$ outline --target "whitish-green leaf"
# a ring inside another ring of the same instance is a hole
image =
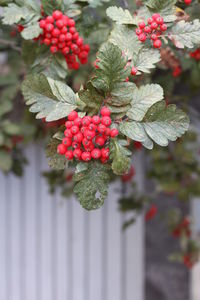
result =
[[[58,170],[65,169],[67,161],[65,157],[57,153],[57,147],[60,142],[59,140],[54,139],[53,138],[47,146],[46,149],[46,155],[49,160],[48,161],[49,166],[54,169]]]
[[[43,0],[41,1],[43,6],[44,12],[48,15],[50,15],[54,12],[52,11],[59,10],[60,10],[62,6],[63,0]]]
[[[83,207],[88,210],[92,210],[100,208],[102,206],[107,195],[108,184],[110,179],[109,172],[109,167],[100,163],[91,163],[88,169],[78,173],[74,175],[74,180],[76,184],[75,183],[74,191]]]
[[[199,45],[200,43],[200,21],[197,19],[192,22],[186,22],[183,20],[179,22],[174,26],[172,27],[172,31],[170,35],[169,36],[176,46],[176,47],[181,48],[187,47],[188,48],[192,48],[196,45]]]
[[[130,82],[119,82],[121,83],[116,83],[113,87],[112,92],[111,90],[110,96],[107,101],[108,104],[112,106],[116,106],[120,107],[124,106],[128,104],[132,101],[133,96],[132,96],[136,86],[134,83]]]
[[[126,147],[127,146],[127,142],[124,140],[113,140],[111,143],[110,152],[111,150],[111,159],[113,159],[112,165],[112,169],[115,174],[118,175],[122,175],[126,173],[130,167],[131,161],[130,157],[131,153]]]
[[[31,23],[23,30],[21,34],[24,39],[27,40],[31,40],[38,37],[42,32],[42,30],[39,25],[39,22],[35,22],[37,23]]]
[[[22,91],[27,105],[31,105],[30,111],[34,113],[38,113],[36,117],[39,118],[46,118],[47,121],[52,121],[60,119],[67,116],[72,110],[76,109],[76,96],[70,87],[62,82],[54,80],[50,78],[46,78],[43,74],[38,75],[29,75],[23,83],[22,86]]]
[[[145,147],[149,149],[153,148],[153,141],[161,146],[167,146],[170,141],[175,141],[179,137],[180,137],[188,130],[189,124],[189,119],[185,113],[181,110],[177,109],[175,105],[171,105],[167,106],[163,100],[159,102],[154,104],[148,111],[144,118],[141,122],[132,121],[124,123],[120,125],[120,130],[123,134],[132,139],[138,141],[142,142]]]
[[[109,41],[115,45],[117,45],[122,51],[124,56],[125,55],[129,58],[127,59],[132,59],[134,54],[137,54],[142,47],[143,47],[142,43],[138,40],[138,38],[133,29],[131,29],[124,25],[116,25],[114,29],[112,31],[110,36]]]
[[[125,10],[120,7],[114,6],[110,6],[106,11],[106,13],[111,19],[119,24],[131,24],[135,25],[137,24],[137,20],[135,20],[133,16],[130,14],[129,10],[125,9]]]
[[[2,150],[0,150],[0,169],[5,172],[11,171],[10,170],[12,167],[12,159],[10,154],[9,153]]]
[[[154,68],[155,68],[155,64],[159,62],[161,58],[160,56],[160,52],[158,50],[154,49],[150,49],[142,48],[138,53],[133,56],[133,61],[132,63],[135,68],[136,66],[138,70],[145,73],[150,73],[150,70]]]
[[[135,88],[132,94],[132,96],[131,109],[128,111],[127,116],[131,119],[137,121],[141,121],[144,117],[150,107],[157,102],[162,100],[163,98],[163,90],[161,86],[157,84],[147,84],[149,85],[142,86],[139,88]]]
[[[3,16],[2,14],[3,20],[2,18],[3,24],[12,25],[17,23],[22,20],[26,20],[28,17],[29,19],[34,16],[34,12],[30,10],[30,9],[25,6],[23,6],[21,7],[13,3],[11,4],[10,4],[6,7],[3,10]]]
[[[125,68],[127,61],[122,55],[121,50],[117,46],[110,43],[105,43],[102,47],[99,52],[97,58],[98,56],[99,61],[98,63],[99,69],[97,69],[95,73],[96,77],[92,80],[92,84],[98,89],[100,89],[106,92],[110,92],[113,88],[116,83],[119,83],[124,81],[130,73],[130,68]]]

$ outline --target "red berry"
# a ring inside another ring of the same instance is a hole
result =
[[[84,47],[84,49],[86,52],[90,52],[90,46],[87,44],[85,44]]]
[[[72,139],[68,137],[65,137],[62,141],[62,142],[66,147],[70,147],[72,144]]]
[[[70,48],[68,47],[64,47],[62,50],[63,55],[66,55],[70,52]]]
[[[70,112],[70,114],[68,115],[68,119],[69,121],[73,121],[78,117],[78,113],[75,111],[74,111]]]
[[[161,48],[162,44],[162,43],[160,39],[156,39],[158,40],[155,40],[153,44],[154,48],[159,48],[157,49]]]
[[[151,25],[151,29],[153,29],[153,30],[158,28],[158,24],[156,22],[152,22],[154,23],[151,23],[150,27]]]
[[[82,154],[82,150],[80,149],[75,149],[73,152],[73,156],[77,159],[79,160],[80,159]]]
[[[139,28],[138,28],[135,30],[136,34],[136,35],[140,36],[138,35],[142,34],[142,30]]]
[[[73,151],[71,150],[67,150],[65,154],[65,156],[68,160],[72,160],[73,158]]]
[[[61,30],[61,32],[62,34],[66,34],[68,31],[67,27],[64,26]]]
[[[88,53],[85,51],[83,51],[79,53],[79,58],[82,60],[86,59],[88,57]]]
[[[96,115],[92,117],[92,122],[97,125],[101,122],[99,121],[101,121],[99,116]]]
[[[155,41],[156,39],[157,41],[158,37],[157,35],[153,33],[151,36],[151,40]]]
[[[91,155],[91,157],[95,159],[99,159],[101,156],[101,150],[97,148],[93,149],[95,150],[92,150]]]
[[[186,5],[190,5],[192,2],[192,0],[184,0],[184,1]]]
[[[90,123],[88,127],[88,129],[92,131],[96,131],[97,127],[94,123]]]
[[[71,121],[66,121],[65,124],[66,129],[67,128],[71,128],[73,124],[73,122]]]
[[[106,136],[110,136],[111,132],[111,129],[110,128],[106,128],[105,134]]]
[[[111,130],[111,132],[110,136],[113,138],[116,138],[114,137],[118,136],[119,132],[118,130],[114,128],[114,129]]]
[[[101,157],[100,159],[103,164],[107,163],[108,159],[106,158]]]
[[[105,106],[103,107],[102,107],[101,111],[101,115],[104,116],[110,116],[111,112],[110,109]]]
[[[144,29],[146,25],[145,26],[145,22],[141,22],[138,24],[140,29]]]
[[[154,21],[153,18],[148,18],[147,22],[148,20],[148,24],[150,24]]]
[[[55,54],[56,53],[58,52],[58,47],[56,46],[51,46],[50,49],[51,53]]]
[[[74,141],[79,142],[77,143],[81,143],[83,139],[83,134],[80,132],[78,132],[78,133],[74,135]]]
[[[46,21],[44,20],[42,20],[39,22],[40,28],[45,29],[46,23]]]
[[[155,20],[160,17],[160,14],[158,13],[156,13],[152,15],[152,19]]]
[[[110,126],[112,122],[110,117],[108,116],[104,116],[103,118],[102,116],[101,123],[106,126]]]
[[[109,148],[102,148],[101,151],[102,157],[105,158],[109,158],[109,152],[110,154]]]
[[[66,41],[71,41],[72,39],[72,34],[70,33],[68,33],[65,35]]]
[[[59,41],[61,42],[65,42],[65,38],[66,40],[65,35],[66,34],[61,34],[59,37]]]
[[[106,126],[104,124],[100,124],[99,123],[98,128],[99,133],[103,133],[101,134],[105,133],[106,129]]]
[[[103,146],[105,143],[105,139],[101,136],[97,136],[95,140],[95,143],[100,146]]]
[[[56,26],[61,29],[64,27],[64,24],[62,19],[60,19],[56,21]]]
[[[55,20],[61,19],[63,16],[62,12],[58,10],[57,10],[53,12],[53,15],[52,15]]]
[[[57,148],[57,150],[58,154],[63,155],[66,153],[67,149],[67,147],[65,145],[61,144],[59,144]]]
[[[74,134],[78,133],[79,131],[79,127],[74,125],[71,127],[71,133]]]
[[[82,118],[78,117],[74,120],[74,125],[79,126],[79,128],[82,124]]]
[[[82,134],[83,133],[84,133],[87,128],[86,126],[82,126],[80,130]]]
[[[81,156],[83,161],[90,161],[91,160],[91,156],[90,152],[83,152]]]
[[[48,46],[51,44],[51,40],[46,38],[44,40],[44,44]]]
[[[72,146],[75,150],[76,149],[81,147],[81,144],[75,141],[72,142]]]
[[[56,38],[52,38],[51,40],[51,44],[54,45],[56,45],[58,43],[58,39]]]
[[[45,26],[45,30],[48,32],[52,32],[54,28],[53,24],[49,23],[48,22]]]
[[[160,17],[156,18],[156,20],[157,24],[162,25],[164,21],[162,17]]]
[[[73,136],[73,134],[72,134],[70,129],[66,129],[64,132],[64,135],[69,138],[72,138]]]
[[[91,142],[86,138],[83,138],[82,143],[84,147],[87,146],[89,146]]]
[[[52,36],[58,38],[60,34],[60,30],[58,28],[54,28],[52,32]]]
[[[88,139],[88,140],[92,140],[95,136],[95,131],[92,131],[87,129],[86,131],[85,129],[84,136],[84,137]]]
[[[147,37],[146,38],[146,34],[144,33],[143,33],[139,35],[138,38],[141,42],[145,42]]]
[[[70,27],[74,27],[75,25],[75,21],[72,19],[68,19],[68,26]]]
[[[166,24],[162,24],[160,27],[161,32],[162,31],[166,31],[167,29],[167,25]]]
[[[80,33],[76,32],[72,35],[72,38],[74,41],[79,39],[79,34]],[[76,41],[76,43],[77,43],[77,42]],[[78,44],[78,46],[79,46],[79,45]]]
[[[91,122],[91,117],[90,116],[86,116],[82,119],[82,123],[84,126],[88,126]]]
[[[144,28],[144,32],[147,33],[151,33],[152,30],[151,29],[149,26],[147,26]]]
[[[54,21],[54,18],[51,16],[47,16],[46,21],[48,23],[52,23],[53,25]]]
[[[136,67],[132,67],[131,71],[131,75],[135,76],[137,74],[138,70]]]

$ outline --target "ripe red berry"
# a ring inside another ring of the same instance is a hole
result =
[[[90,116],[86,116],[82,119],[82,123],[84,126],[88,126],[91,122],[91,117]]]
[[[62,142],[66,147],[70,147],[72,144],[72,139],[68,137],[65,137],[62,141]]]
[[[67,150],[65,154],[65,156],[68,160],[72,160],[73,158],[73,151],[71,150]]]
[[[145,26],[145,21],[144,23],[143,21],[138,24],[138,25],[140,29],[144,29],[146,25]]]
[[[95,131],[93,131],[86,129],[84,133],[84,137],[88,139],[88,140],[92,140],[95,136]]]
[[[61,19],[63,16],[62,12],[57,10],[53,12],[53,15],[52,15],[55,20]]]
[[[67,27],[64,26],[61,30],[61,32],[62,34],[66,34],[68,31]]]
[[[78,133],[79,131],[79,127],[74,125],[71,127],[71,133],[74,134]]]
[[[48,23],[52,23],[53,25],[54,21],[54,18],[51,16],[47,16],[46,19],[47,24]]]
[[[75,150],[76,149],[81,147],[81,144],[75,141],[72,142],[72,146]]]
[[[88,129],[92,131],[96,131],[97,127],[94,123],[90,123],[88,127]]]
[[[154,21],[153,18],[148,18],[147,22],[149,23],[147,24],[150,24]]]
[[[132,67],[131,71],[131,75],[135,76],[137,74],[138,70],[136,67]]]
[[[144,32],[148,34],[149,32],[150,34],[152,30],[151,29],[149,26],[145,26],[144,31]]]
[[[66,129],[67,128],[71,128],[73,124],[73,122],[71,121],[66,121],[65,124]]]
[[[65,42],[66,39],[65,34],[61,34],[59,37],[59,41],[61,42]]]
[[[70,129],[66,129],[64,132],[65,137],[72,138],[73,136],[73,134],[72,134]]]
[[[154,48],[159,48],[157,49],[161,48],[162,44],[162,43],[160,39],[156,39],[158,40],[155,40],[153,44]]]
[[[54,45],[56,45],[58,43],[58,39],[56,38],[52,38],[51,40],[51,44]]]
[[[82,124],[82,118],[78,117],[75,119],[74,120],[74,125],[79,126],[79,128]]]
[[[90,152],[83,152],[81,156],[83,161],[90,161],[91,160],[91,156]]]
[[[58,52],[58,47],[56,46],[51,46],[50,49],[51,53],[54,54]]]
[[[167,29],[167,25],[166,24],[162,24],[160,27],[161,32],[162,31],[166,31]]]
[[[144,33],[143,33],[138,36],[138,37],[141,42],[145,42],[147,38],[146,34]]]
[[[106,129],[106,126],[103,124],[99,124],[97,130],[98,128],[99,133],[103,133],[101,134],[105,133]]]
[[[152,19],[155,20],[160,17],[160,14],[158,13],[156,13],[152,15]]]
[[[52,32],[54,28],[53,24],[49,23],[46,23],[45,28],[46,31],[48,32]]]
[[[110,136],[111,132],[111,129],[110,128],[106,128],[105,134],[106,136]]]
[[[78,133],[74,135],[74,141],[79,142],[77,143],[81,143],[83,139],[83,134],[80,132],[78,132]]]
[[[105,139],[101,136],[97,136],[95,140],[95,143],[99,146],[103,146],[105,143]]]
[[[186,5],[190,5],[192,2],[192,0],[184,0],[184,1]]]
[[[111,112],[110,109],[105,106],[103,107],[102,107],[101,111],[101,115],[104,116],[110,116]]]
[[[138,35],[142,34],[142,30],[139,28],[138,28],[135,30],[136,34],[136,35],[140,36]]]
[[[100,117],[97,115],[96,115],[92,117],[92,122],[96,125],[98,125],[100,122]]]
[[[80,159],[82,154],[82,150],[78,148],[74,150],[73,153],[74,158],[78,159],[79,160]]]
[[[64,155],[66,153],[67,149],[67,147],[65,145],[61,144],[59,144],[57,148],[57,153],[61,155]]]
[[[109,148],[102,148],[101,151],[102,157],[107,159],[108,157],[109,159],[109,155],[110,151]]]
[[[46,21],[44,20],[42,20],[39,22],[40,28],[45,29],[46,23]]]
[[[150,28],[154,30],[158,28],[158,24],[156,22],[152,22],[150,26],[152,27]]]
[[[158,37],[157,35],[153,33],[151,36],[151,40],[155,41],[156,39],[157,41]]]
[[[60,34],[60,30],[58,28],[54,28],[52,32],[52,36],[58,38]]]
[[[114,129],[111,130],[111,132],[110,136],[113,138],[116,138],[114,137],[118,136],[119,132],[118,130],[114,128]]]
[[[62,50],[63,55],[66,55],[70,52],[70,48],[68,47],[64,47]]]
[[[44,40],[44,44],[48,46],[51,45],[51,40],[46,38]]]
[[[101,150],[97,148],[93,149],[95,150],[92,150],[91,155],[91,157],[95,159],[99,159],[101,156]]]
[[[68,26],[70,27],[74,27],[75,25],[75,21],[72,19],[68,19]]]
[[[165,22],[164,21],[162,17],[160,17],[156,18],[156,20],[157,24],[161,25]]]
[[[78,113],[75,111],[74,111],[70,112],[70,114],[68,115],[68,119],[69,121],[73,121],[78,117]]]
[[[106,126],[110,126],[112,122],[110,117],[108,116],[103,116],[101,120],[101,123]],[[104,130],[103,132],[105,132]]]

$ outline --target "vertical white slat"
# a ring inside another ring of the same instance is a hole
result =
[[[0,284],[0,299],[6,299],[6,253],[5,244],[7,231],[6,230],[6,200],[5,202],[6,196],[6,186],[5,181],[6,179],[4,174],[2,173],[0,173],[0,189],[1,193],[0,200]]]
[[[137,217],[137,221],[136,221],[135,225],[127,229],[126,234],[126,250],[127,248],[126,256],[126,260],[127,264],[126,271],[127,272],[126,277],[126,300],[132,300],[132,295],[134,294],[135,299],[140,300],[144,300],[144,234],[143,230],[144,226],[143,221],[143,216],[139,216],[141,217]],[[144,160],[142,151],[139,153],[135,154],[133,162],[134,167],[136,171],[136,178],[138,189],[142,191],[144,188],[144,168],[143,164]]]
[[[86,300],[86,299],[93,300],[91,299],[102,300],[102,273],[103,269],[102,250],[103,226],[102,228],[103,214],[103,208],[95,211],[85,212],[85,217],[87,228],[86,226],[87,232],[87,238],[84,243],[88,243],[88,247],[84,248],[87,250],[88,248],[88,253],[86,253],[88,262],[88,266],[86,274],[88,283],[87,285],[88,289],[88,297],[83,299]],[[106,260],[106,256],[104,259]]]
[[[58,285],[58,294],[57,299],[67,299],[67,288],[68,290],[67,281],[67,259],[68,253],[66,245],[67,245],[67,236],[66,232],[67,226],[67,202],[71,200],[62,198],[61,197],[59,193],[57,193],[57,200],[58,198],[57,207],[57,215],[58,213],[57,220],[57,263]]]
[[[67,260],[66,258],[67,264],[66,263],[67,272],[67,299],[71,299],[73,300],[73,271],[74,273],[73,264],[73,205],[72,201],[68,201],[67,204],[66,208],[67,212],[67,225],[66,229],[67,241],[66,245],[67,253]]]
[[[72,286],[73,290],[73,299],[84,300],[84,275],[85,277],[84,270],[84,261],[85,257],[84,246],[85,238],[84,223],[84,219],[85,213],[79,202],[73,197],[68,201],[71,201],[72,207],[72,219],[73,225],[72,223],[73,233],[72,231],[73,238],[72,242],[73,244],[73,252],[72,256],[73,272]],[[77,281],[79,283],[79,287],[77,290]]]
[[[121,239],[122,229],[121,216],[118,210],[119,188],[120,182],[111,187],[109,191],[109,196],[107,200],[107,208],[106,206],[108,217],[107,215],[108,220],[107,225],[107,251],[108,255],[107,260],[107,298],[108,300],[112,298],[116,300],[120,300],[121,294],[121,277],[120,279],[122,261],[121,252]]]
[[[20,206],[21,184],[20,179],[13,175],[11,176],[10,177],[10,183],[9,187],[10,191],[10,197],[11,205],[10,209],[11,209],[10,213],[11,229],[11,256],[12,266],[11,275],[11,279],[12,287],[11,285],[12,293],[12,299],[15,300],[21,300],[20,289],[20,270],[21,260],[20,262],[21,255],[20,251],[21,246],[20,241],[20,221],[21,217]]]

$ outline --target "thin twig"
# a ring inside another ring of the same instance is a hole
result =
[[[17,46],[16,45],[15,43],[7,40],[1,39],[0,40],[0,45],[4,45],[19,52],[21,52],[21,48]]]

